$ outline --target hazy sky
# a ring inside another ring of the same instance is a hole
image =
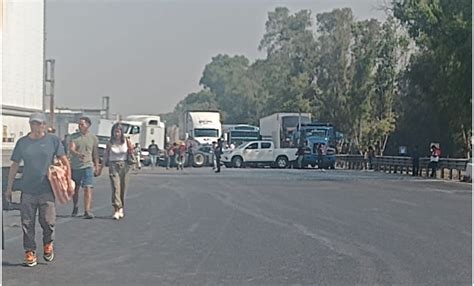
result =
[[[264,53],[258,51],[258,45],[264,33],[268,12],[279,6],[286,6],[293,13],[303,9],[310,9],[314,20],[316,14],[330,11],[335,8],[351,7],[357,19],[376,18],[380,20],[385,19],[384,12],[379,9],[384,0],[339,1],[335,0],[293,1],[248,0],[244,1],[125,1],[56,1],[46,0],[46,57],[56,59],[55,82],[56,106],[74,108],[101,108],[102,96],[110,96],[112,113],[131,114],[154,114],[172,111],[175,105],[188,94],[200,90],[198,83],[205,65],[217,54],[244,55],[252,61],[264,57]]]

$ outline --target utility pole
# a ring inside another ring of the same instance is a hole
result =
[[[50,101],[49,105],[50,109],[50,126],[51,128],[55,128],[55,116],[54,89],[55,79],[54,74],[55,60],[53,59],[48,59],[47,61],[46,59],[46,64],[45,83],[49,83],[49,87],[48,91],[45,95],[50,97]]]

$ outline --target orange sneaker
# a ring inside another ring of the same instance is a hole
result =
[[[43,259],[44,257],[45,261],[50,262],[54,259],[54,253],[53,244],[52,242],[50,243],[45,244],[43,248],[44,252]]]
[[[25,252],[25,262],[24,264],[29,267],[32,267],[37,265],[37,257],[35,252],[31,250],[29,250]]]

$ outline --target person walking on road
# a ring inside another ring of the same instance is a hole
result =
[[[31,267],[37,265],[37,259],[35,237],[35,231],[36,215],[38,211],[38,220],[43,230],[43,257],[45,261],[50,262],[54,260],[54,254],[53,245],[55,234],[55,223],[56,217],[55,200],[51,185],[48,179],[48,171],[55,158],[59,159],[67,168],[66,175],[70,190],[73,188],[70,183],[71,176],[70,165],[63,146],[59,138],[52,134],[46,133],[46,116],[42,113],[35,113],[30,116],[29,121],[31,132],[19,139],[15,146],[11,157],[12,163],[9,173],[5,197],[7,201],[11,202],[13,184],[15,176],[18,171],[20,162],[24,164],[21,186],[22,192],[20,206],[21,222],[23,233],[23,245],[25,252],[25,265]]]
[[[317,145],[317,159],[318,169],[322,170],[323,168],[323,144],[319,143]]]
[[[216,147],[214,151],[214,153],[216,160],[216,173],[220,173],[221,169],[221,156],[223,152],[223,142],[221,138],[219,138],[217,142]]]
[[[111,137],[107,145],[104,155],[104,165],[109,167],[109,175],[112,191],[112,203],[114,210],[113,218],[117,220],[124,217],[124,211],[125,197],[129,183],[129,177],[130,165],[127,161],[129,156],[133,151],[132,144],[128,138],[125,138],[123,128],[121,124],[117,123],[112,128],[111,133]]]
[[[159,148],[157,144],[155,144],[155,140],[152,140],[150,145],[148,146],[148,150],[150,158],[151,165],[152,169],[154,169],[156,165],[159,152]]]
[[[175,160],[176,148],[177,147],[176,143],[172,143],[174,144],[168,146],[167,151],[167,158],[166,167],[167,171],[169,169],[171,165],[171,161],[174,160]]]
[[[300,144],[295,155],[298,156],[297,159],[297,165],[298,169],[303,169],[303,163],[305,150],[305,146],[304,144]]]
[[[84,218],[89,219],[95,218],[91,210],[92,206],[92,193],[94,182],[94,176],[98,176],[99,169],[98,140],[96,136],[89,131],[91,124],[91,120],[87,117],[81,117],[79,120],[79,131],[70,136],[69,145],[69,153],[71,161],[72,177],[76,184],[75,192],[73,198],[73,207],[72,216],[77,216],[78,212],[79,191],[82,185],[84,191]]]
[[[212,141],[211,148],[210,153],[211,151],[212,157],[212,170],[216,170],[217,166],[215,151],[217,147],[217,143],[216,141]]]
[[[136,161],[136,165],[134,165],[134,168],[137,168],[139,171],[141,168],[141,148],[139,143],[135,143],[135,145],[133,149],[134,155],[135,153]]]
[[[184,142],[182,142],[177,149],[177,157],[178,155],[177,164],[177,170],[183,170],[184,165],[185,161],[186,151],[186,146]]]
[[[191,137],[189,137],[186,144],[187,152],[187,159],[188,157],[187,163],[187,167],[193,167],[194,161],[194,154],[195,148],[195,142],[193,138]]]

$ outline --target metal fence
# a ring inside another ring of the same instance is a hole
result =
[[[380,171],[388,173],[413,174],[413,166],[411,157],[393,156],[378,156],[372,159],[371,167],[368,161],[363,155],[336,155],[336,166],[347,169],[357,169],[361,170],[370,168],[376,171]],[[436,177],[461,180],[464,175],[468,161],[468,159],[462,159],[440,158],[438,164]],[[430,158],[424,157],[419,159],[419,175],[429,177],[431,169],[429,167]]]

